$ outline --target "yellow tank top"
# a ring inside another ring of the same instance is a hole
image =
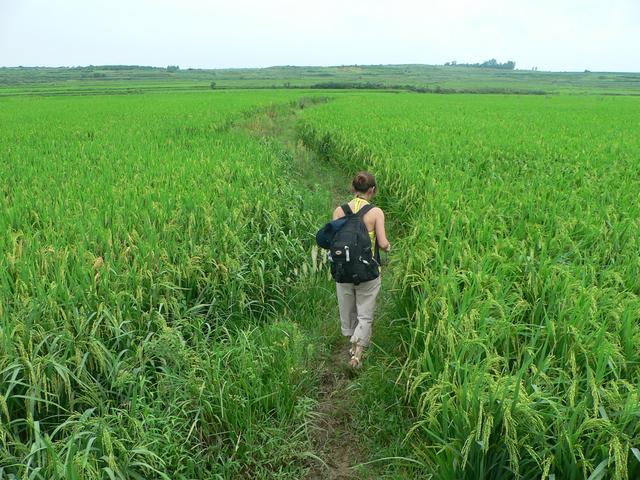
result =
[[[354,206],[353,213],[357,213],[363,206],[368,204],[370,203],[366,200],[355,196],[354,201]],[[376,244],[376,239],[375,230],[368,232],[370,237],[371,241],[372,248],[375,254]]]

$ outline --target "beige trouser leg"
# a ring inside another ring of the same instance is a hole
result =
[[[341,322],[342,335],[351,337],[351,342],[365,347],[369,346],[372,329],[373,317],[376,298],[380,289],[381,281],[381,277],[376,278],[376,279],[356,285],[349,283],[337,283],[337,293]]]

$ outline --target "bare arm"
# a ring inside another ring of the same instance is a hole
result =
[[[336,220],[345,216],[344,212],[341,207],[342,206],[337,206],[333,213],[332,220]]]
[[[375,221],[375,231],[378,244],[380,248],[388,252],[391,250],[391,246],[386,236],[385,225],[385,221],[384,212],[378,208],[377,215]]]

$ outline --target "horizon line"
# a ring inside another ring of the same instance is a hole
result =
[[[277,68],[329,68],[352,67],[391,67],[414,66],[430,67],[453,68],[470,68],[488,70],[496,70],[530,72],[541,73],[604,73],[627,74],[640,74],[640,71],[596,70],[587,69],[581,70],[548,70],[528,68],[515,68],[511,70],[490,67],[470,66],[463,64],[452,65],[438,64],[410,63],[400,63],[360,64],[354,63],[352,64],[316,65],[302,65],[288,64],[254,67],[182,67],[176,64],[174,65],[160,66],[136,64],[97,64],[75,65],[58,65],[54,66],[40,65],[29,66],[21,65],[1,65],[0,69],[71,69],[111,67],[149,68],[166,70],[172,67],[176,67],[180,70],[197,70],[204,71],[227,70],[261,70]]]

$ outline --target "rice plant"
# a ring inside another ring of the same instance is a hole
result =
[[[640,474],[640,405],[639,401],[640,361],[639,207],[640,141],[637,113],[640,102],[633,97],[560,96],[556,97],[371,95],[362,94],[340,97],[324,107],[306,111],[299,133],[304,143],[346,170],[370,169],[378,175],[381,192],[380,201],[403,234],[400,246],[394,250],[397,318],[407,318],[402,329],[404,356],[397,383],[404,389],[403,401],[410,407],[412,427],[404,433],[404,442],[427,473],[443,479],[475,478],[638,478]]]
[[[289,102],[292,95],[272,93],[220,93],[144,96],[3,99],[0,120],[0,414],[0,478],[59,479],[236,478],[240,476],[296,478],[303,469],[306,441],[305,425],[313,403],[307,396],[315,376],[308,370],[313,350],[307,334],[298,326],[306,314],[301,288],[312,285],[311,232],[328,196],[297,188],[286,171],[290,157],[232,127],[237,119],[274,102]]]

